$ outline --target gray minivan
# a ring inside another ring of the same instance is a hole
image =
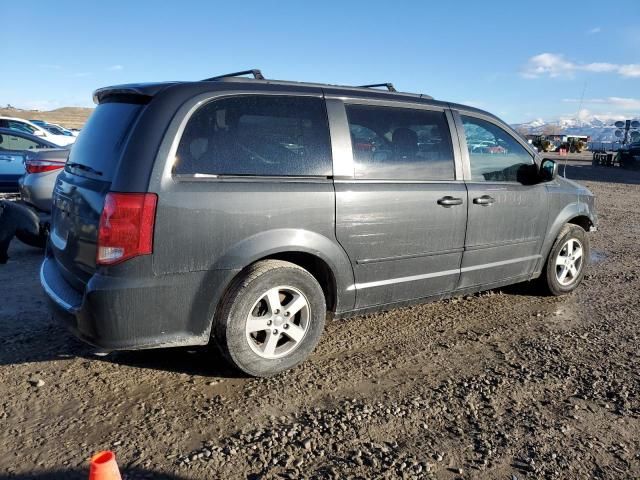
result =
[[[417,94],[397,93],[393,88],[349,87],[267,80],[256,70],[198,81],[123,85],[99,89],[93,94],[97,106],[77,140],[54,190],[51,232],[40,279],[59,316],[65,319],[80,338],[108,351],[215,343],[233,365],[250,375],[268,376],[290,368],[304,360],[318,343],[328,313],[335,318],[468,293],[536,279],[554,296],[570,292],[581,283],[590,254],[587,232],[595,228],[594,197],[586,188],[558,176],[555,162],[541,159],[508,125],[487,112]]]

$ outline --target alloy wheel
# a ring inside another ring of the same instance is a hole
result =
[[[270,289],[260,296],[251,309],[246,320],[246,339],[254,353],[266,359],[273,359],[285,356],[292,352],[300,345],[310,327],[310,308],[308,300],[302,292],[292,286],[279,286]]]
[[[555,262],[556,268],[556,280],[563,286],[568,286],[575,282],[579,276],[583,266],[584,260],[584,250],[581,242],[573,237],[565,242],[559,252]]]

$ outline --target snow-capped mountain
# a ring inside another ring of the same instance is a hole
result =
[[[574,116],[565,116],[553,121],[546,121],[540,118],[529,122],[512,125],[515,129],[532,134],[561,134],[587,135],[591,136],[593,142],[612,142],[618,139],[613,135],[617,128],[613,125],[616,121],[639,118],[637,115],[626,116],[618,115],[591,114],[587,111],[582,111]]]

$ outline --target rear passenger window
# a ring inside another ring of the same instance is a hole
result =
[[[200,108],[189,120],[179,145],[173,172],[177,174],[247,175],[274,176],[331,176],[332,170],[328,124],[324,102],[321,98],[270,96],[238,96],[214,101]]]
[[[454,180],[454,160],[450,133],[444,112],[414,109],[356,105],[346,105],[351,136],[356,177],[368,179],[417,180]]]

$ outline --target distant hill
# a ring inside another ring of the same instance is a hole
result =
[[[62,125],[67,128],[81,128],[84,124],[93,110],[93,108],[71,107],[65,107],[49,111],[29,110],[25,110],[12,107],[0,108],[0,116],[7,116],[20,118],[41,120]]]

